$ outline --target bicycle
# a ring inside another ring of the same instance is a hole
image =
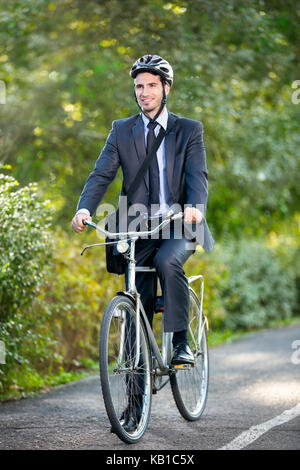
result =
[[[147,429],[151,413],[152,393],[158,393],[169,381],[176,405],[182,417],[189,421],[199,420],[205,408],[208,391],[209,367],[207,336],[208,322],[202,310],[203,302],[204,280],[201,274],[188,278],[190,302],[189,317],[189,344],[195,358],[195,365],[171,366],[172,350],[172,333],[161,332],[161,351],[158,345],[135,286],[135,272],[155,272],[155,268],[144,266],[139,268],[135,264],[135,243],[140,236],[153,235],[173,220],[184,217],[182,213],[168,215],[159,225],[152,230],[137,232],[112,233],[89,221],[84,222],[111,239],[120,239],[116,242],[118,252],[124,255],[128,264],[128,290],[120,291],[109,302],[104,313],[100,333],[99,358],[101,387],[106,411],[111,424],[111,430],[125,443],[135,443],[142,438]],[[123,426],[127,407],[135,405],[137,412],[137,425],[134,430],[126,431]],[[189,284],[200,279],[200,299]],[[163,311],[162,298],[158,296],[156,312]],[[106,245],[106,243],[98,243],[85,247],[81,254],[89,247]],[[139,396],[139,403],[133,402]]]

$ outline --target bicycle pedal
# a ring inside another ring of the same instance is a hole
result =
[[[177,364],[172,366],[172,369],[179,370],[188,370],[192,368],[193,366],[194,368],[194,364]]]

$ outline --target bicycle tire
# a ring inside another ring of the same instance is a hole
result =
[[[112,431],[123,441],[130,444],[139,441],[146,431],[150,417],[152,398],[152,367],[150,349],[142,318],[140,318],[140,360],[137,368],[135,367],[136,347],[136,313],[134,303],[125,296],[116,296],[109,303],[104,313],[100,333],[99,355],[101,387],[106,411],[112,427]],[[131,432],[124,429],[124,412],[134,394],[140,392],[142,400],[137,429]]]
[[[209,362],[207,340],[207,328],[204,316],[202,318],[203,325],[202,336],[199,348],[195,345],[197,338],[197,330],[198,332],[196,317],[200,307],[199,299],[193,290],[189,287],[190,297],[189,326],[189,344],[195,358],[195,366],[187,369],[172,371],[170,377],[170,382],[173,395],[175,402],[180,413],[186,420],[191,421],[199,420],[205,408],[208,393],[209,371]]]

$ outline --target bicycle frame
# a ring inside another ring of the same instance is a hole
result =
[[[122,291],[117,293],[122,293],[127,296],[131,297],[135,300],[136,310],[136,328],[137,332],[136,341],[136,356],[135,367],[137,367],[139,362],[140,346],[139,327],[141,319],[141,314],[154,355],[157,360],[159,367],[156,371],[157,375],[169,375],[168,354],[168,345],[172,337],[172,333],[162,332],[162,351],[160,352],[142,303],[140,299],[140,294],[137,292],[135,284],[135,278],[136,272],[156,272],[155,268],[144,266],[138,268],[135,264],[135,242],[137,238],[131,239],[130,252],[128,267],[128,291]],[[202,320],[203,299],[204,289],[204,279],[202,275],[196,275],[188,278],[188,285],[199,279],[201,283],[200,290],[200,304],[197,321],[198,336],[197,341],[197,347],[200,347],[202,335],[205,324]],[[191,330],[189,328],[192,339],[195,344],[195,339]]]
[[[167,365],[167,353],[166,349],[167,339],[167,335],[172,335],[169,333],[163,333],[162,344],[162,354],[159,349],[140,298],[140,294],[136,291],[135,278],[136,272],[156,272],[155,268],[147,267],[137,267],[135,260],[135,243],[138,237],[133,237],[130,242],[130,252],[128,266],[128,290],[119,292],[117,293],[130,297],[135,301],[136,309],[136,352],[135,367],[138,367],[140,351],[140,332],[139,327],[142,315],[142,320],[145,326],[147,335],[154,355],[158,362],[160,375],[168,375],[169,369]]]
[[[93,222],[85,221],[86,224],[100,231],[111,238],[115,238],[119,237],[124,240],[126,236],[130,242],[129,256],[126,256],[128,260],[128,290],[116,292],[119,294],[127,296],[135,303],[136,311],[136,356],[134,368],[138,366],[140,355],[140,330],[139,326],[141,321],[143,321],[150,344],[154,355],[160,368],[156,370],[156,374],[161,376],[169,374],[170,369],[168,363],[168,347],[172,337],[172,333],[162,332],[162,351],[160,351],[140,298],[140,294],[136,290],[135,280],[136,272],[156,272],[156,269],[147,266],[137,267],[135,259],[135,244],[139,237],[146,235],[153,234],[169,223],[171,219],[165,220],[157,227],[151,231],[137,232],[111,233],[94,224]],[[203,302],[204,280],[202,275],[196,275],[188,278],[189,285],[198,279],[201,281],[200,294],[200,305],[197,322],[198,332],[198,348],[200,345],[201,339],[206,320],[202,322],[202,308]],[[123,327],[121,333],[120,343],[119,362],[123,354],[125,330],[125,322],[123,322]],[[103,246],[107,243],[100,243],[86,246],[81,254],[88,248],[95,246]],[[182,214],[175,214],[172,219],[182,217]],[[195,342],[191,329],[190,333],[193,340]]]

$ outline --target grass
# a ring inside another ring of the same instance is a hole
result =
[[[0,401],[16,400],[17,399],[33,396],[39,393],[48,391],[53,387],[85,378],[95,374],[98,369],[98,363],[92,363],[92,361],[88,360],[89,368],[81,368],[78,370],[67,371],[61,368],[57,373],[48,374],[44,375],[29,367],[17,369],[10,373],[11,377],[9,378],[11,384],[8,391],[0,394]]]
[[[231,342],[237,339],[246,334],[246,331],[234,332],[228,329],[224,329],[226,330],[210,331],[208,333],[208,346],[211,347],[217,346],[222,344]]]

